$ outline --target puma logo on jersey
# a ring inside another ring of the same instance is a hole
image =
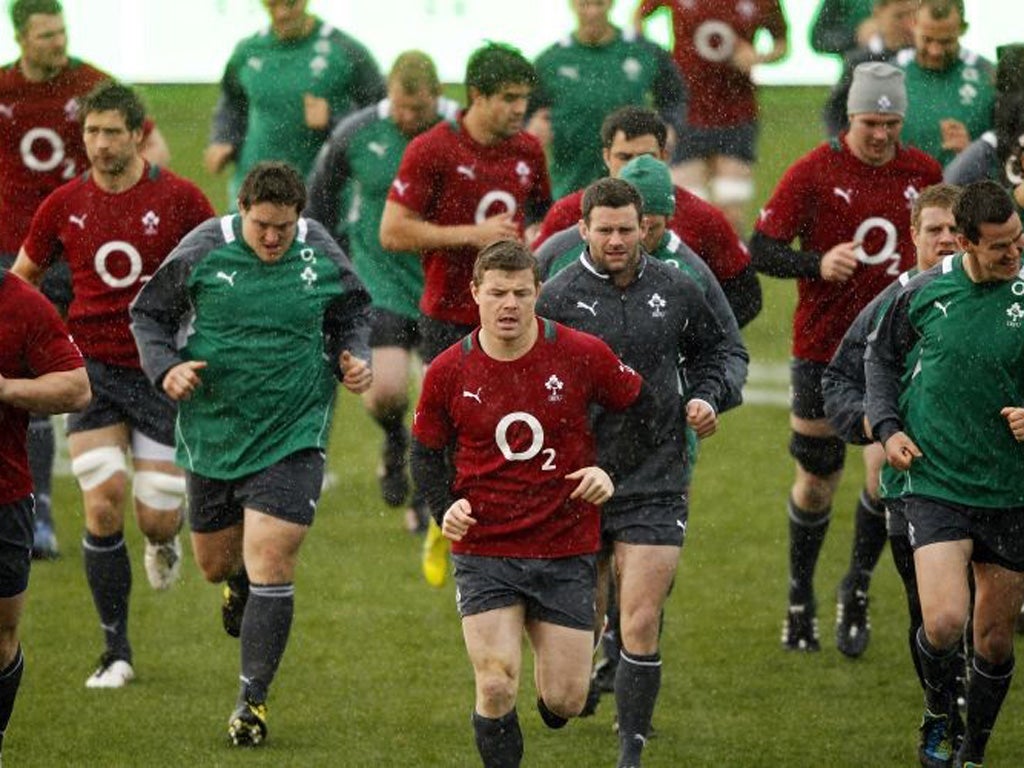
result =
[[[85,221],[88,214],[84,214],[80,217],[73,215],[69,215],[68,219],[69,223],[74,224],[84,231],[85,227]]]
[[[835,195],[840,197],[845,200],[848,205],[851,204],[852,194],[852,188],[845,190],[834,186],[833,192]]]
[[[464,398],[468,398],[476,400],[480,405],[482,402],[480,394],[482,390],[481,386],[475,393],[467,390],[463,390],[462,395]]]
[[[595,300],[591,306],[582,301],[577,301],[576,306],[578,308],[586,309],[588,311],[592,314],[592,316],[596,317],[596,306],[598,302]]]
[[[216,277],[223,280],[233,287],[234,287],[234,279],[237,273],[237,270],[229,274],[222,271],[217,271]]]
[[[948,308],[952,302],[950,300],[944,304],[936,300],[933,303],[934,306],[941,311],[944,317],[948,317]]]
[[[13,118],[14,114],[13,107],[7,104],[0,104],[0,114],[8,118],[9,119]]]
[[[368,144],[367,147],[371,152],[382,158],[385,156],[387,150],[386,146],[378,142],[373,141]]]
[[[476,180],[475,172],[474,168],[470,166],[458,165],[456,168],[456,172],[462,175],[471,180]]]
[[[558,67],[557,72],[558,76],[573,80],[580,80],[579,68],[575,66],[563,65]]]
[[[392,185],[396,190],[400,196],[404,196],[405,192],[409,187],[409,182],[403,182],[396,178],[392,183]]]

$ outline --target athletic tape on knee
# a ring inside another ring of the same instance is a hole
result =
[[[724,205],[748,203],[753,199],[755,189],[753,180],[748,178],[724,176],[715,176],[710,183],[713,202],[719,205]]]
[[[153,509],[164,511],[174,511],[180,509],[186,494],[186,482],[184,477],[163,472],[142,470],[135,472],[133,490],[135,498],[144,505]]]
[[[88,491],[98,486],[119,472],[126,472],[127,468],[125,454],[121,449],[115,446],[104,446],[87,451],[71,460],[71,469],[83,491]]]

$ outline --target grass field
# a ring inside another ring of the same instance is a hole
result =
[[[63,559],[35,565],[22,635],[28,666],[4,749],[8,766],[331,766],[380,768],[478,765],[469,719],[473,696],[472,674],[463,650],[452,586],[431,590],[419,577],[419,540],[403,532],[399,513],[383,507],[373,477],[380,437],[353,395],[341,398],[330,457],[340,482],[325,494],[301,559],[292,639],[270,698],[270,740],[261,750],[238,752],[226,746],[225,727],[237,687],[238,645],[220,629],[218,590],[204,582],[188,556],[181,586],[161,595],[150,591],[141,567],[142,544],[134,526],[128,526],[135,576],[131,622],[138,680],[123,692],[87,691],[83,684],[101,650],[101,635],[86,586],[77,539],[82,526],[79,496],[70,478],[57,478],[55,500]],[[832,643],[833,590],[847,563],[852,513],[861,475],[853,453],[816,579],[824,650],[815,656],[782,653],[778,637],[786,599],[786,497],[791,480],[786,409],[777,405],[746,405],[725,416],[719,433],[705,445],[694,483],[689,534],[674,594],[668,605],[663,645],[664,683],[644,764],[649,767],[813,768],[914,765],[920,695],[906,650],[906,616],[900,583],[886,553],[872,588],[873,641],[863,659],[852,662],[839,654]],[[611,729],[613,706],[606,697],[595,715],[556,733],[545,730],[534,710],[531,668],[526,664],[520,709],[526,744],[525,766],[569,768],[614,765],[618,745]],[[147,87],[147,99],[174,152],[174,169],[197,180],[219,208],[224,206],[224,180],[209,178],[198,165],[216,92],[210,87]],[[790,161],[818,142],[820,90],[775,89],[765,92],[758,191],[762,199]],[[757,372],[756,389],[785,392],[769,375],[786,362],[794,290],[790,283],[765,280],[765,312],[745,331]],[[989,751],[990,766],[1024,766],[1024,714],[1018,689],[1009,696]]]

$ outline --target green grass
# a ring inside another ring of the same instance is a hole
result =
[[[141,542],[133,525],[128,528],[135,575],[131,620],[138,681],[122,692],[87,691],[83,685],[101,649],[100,632],[85,583],[77,540],[82,524],[78,493],[69,477],[57,479],[56,504],[63,559],[35,565],[22,632],[28,666],[6,742],[8,766],[366,766],[372,768],[478,765],[469,719],[474,689],[454,607],[454,587],[432,590],[418,576],[418,540],[402,532],[399,514],[382,506],[373,476],[380,436],[353,396],[345,394],[336,421],[330,462],[341,482],[325,494],[299,564],[294,632],[270,699],[270,739],[264,749],[239,753],[225,746],[225,727],[237,687],[238,645],[219,628],[219,591],[202,580],[188,555],[181,585],[168,593],[151,592],[141,568]],[[786,497],[792,473],[784,408],[748,405],[725,416],[719,433],[706,443],[695,479],[689,535],[675,589],[668,605],[663,643],[664,683],[644,764],[649,768],[691,766],[832,768],[913,765],[920,696],[906,650],[906,611],[898,578],[886,553],[872,589],[873,639],[863,660],[849,661],[831,643],[834,587],[845,568],[851,533],[851,514],[862,474],[853,451],[817,576],[823,651],[815,655],[786,655],[777,646],[786,593]],[[520,714],[526,739],[526,766],[569,768],[613,765],[612,700],[603,700],[595,717],[574,722],[558,733],[543,729],[534,708],[529,662],[523,674]],[[172,147],[174,169],[197,180],[221,208],[225,180],[208,177],[198,166],[216,90],[209,87],[147,87],[147,98]],[[763,198],[789,162],[818,141],[818,90],[782,89],[766,91],[758,190]],[[785,363],[794,291],[789,282],[764,280],[766,309],[746,332],[756,363]],[[990,765],[1024,766],[1020,693],[1012,691],[989,749]]]

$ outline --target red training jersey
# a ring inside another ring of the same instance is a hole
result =
[[[942,181],[942,169],[935,160],[915,148],[899,146],[894,159],[882,166],[871,166],[857,159],[847,148],[844,133],[839,139],[823,144],[796,161],[785,173],[761,213],[755,228],[766,236],[787,243],[799,238],[801,250],[823,254],[840,242],[859,241],[857,270],[847,282],[831,282],[818,278],[798,279],[798,302],[794,317],[792,352],[795,357],[828,364],[844,334],[863,307],[901,273],[916,264],[916,251],[910,236],[910,209],[920,190]]]
[[[77,99],[90,91],[98,84],[110,79],[109,75],[81,61],[72,59],[67,67],[51,80],[40,82],[26,80],[17,61],[0,69],[0,213],[5,224],[0,229],[0,253],[16,255],[25,237],[34,213],[46,196],[87,169],[89,165],[82,138],[82,126],[79,120]]]
[[[719,209],[683,188],[675,186],[676,209],[667,224],[668,229],[676,233],[709,267],[720,283],[737,276],[751,263],[748,250]],[[540,232],[532,247],[535,252],[544,241],[554,234],[578,223],[582,216],[581,207],[584,190],[580,190],[562,198],[553,205],[543,220]]]
[[[543,149],[535,137],[522,132],[491,146],[480,145],[465,131],[461,113],[457,122],[444,121],[415,138],[406,148],[388,199],[410,209],[426,221],[443,226],[474,224],[504,212],[512,213],[521,233],[525,226],[525,213],[529,206],[546,207],[551,200],[550,183]],[[469,289],[477,248],[430,249],[421,253],[426,281],[419,308],[425,315],[441,321],[465,325],[477,325],[478,311]]]
[[[13,379],[35,378],[49,373],[73,370],[83,366],[82,356],[67,332],[57,312],[39,292],[14,275],[0,270],[0,364],[0,376]],[[26,440],[29,417],[28,411],[0,402],[0,504],[8,504],[28,496],[33,490],[26,450]]]
[[[503,557],[555,558],[595,552],[599,549],[600,524],[598,507],[568,497],[578,483],[564,476],[596,462],[595,445],[587,410],[593,402],[613,410],[623,410],[637,399],[642,379],[597,338],[538,317],[540,333],[535,345],[525,356],[513,361],[498,361],[480,350],[477,330],[438,356],[427,369],[413,427],[415,438],[435,451],[455,443],[455,497],[468,499],[476,522],[460,542],[452,542],[452,552]]]
[[[210,203],[196,185],[170,172],[146,163],[142,178],[128,190],[111,194],[99,188],[88,173],[58,189],[40,205],[23,246],[29,259],[45,268],[57,257],[66,260],[71,270],[74,298],[69,308],[68,325],[85,356],[111,365],[140,368],[138,353],[130,330],[128,307],[140,288],[184,236],[215,213]]]
[[[752,121],[757,117],[755,86],[750,75],[739,70],[732,63],[737,41],[742,40],[751,44],[758,29],[765,29],[776,39],[785,38],[789,29],[778,0],[643,0],[639,11],[646,17],[660,8],[670,9],[674,40],[673,55],[687,82],[689,93],[688,122],[694,126],[711,127],[731,126]]]

